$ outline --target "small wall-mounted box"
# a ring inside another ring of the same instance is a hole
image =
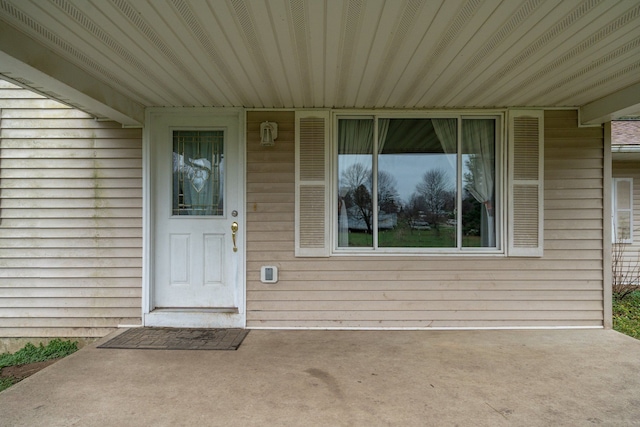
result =
[[[276,266],[262,266],[261,269],[261,282],[264,283],[277,283],[278,279],[278,270]]]

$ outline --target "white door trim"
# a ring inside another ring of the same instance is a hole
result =
[[[147,108],[145,112],[145,126],[143,132],[143,195],[143,216],[142,321],[143,326],[206,327],[210,325],[225,328],[235,327],[246,328],[246,233],[239,233],[238,270],[239,277],[237,306],[238,311],[233,313],[214,310],[185,309],[181,310],[156,310],[153,305],[154,261],[154,236],[153,209],[155,198],[153,172],[154,174],[154,159],[153,144],[151,140],[151,123],[161,118],[181,117],[188,113],[190,117],[233,116],[238,122],[238,165],[239,210],[238,221],[242,230],[246,230],[245,208],[246,202],[245,166],[246,162],[246,130],[244,109],[234,108],[203,108]]]

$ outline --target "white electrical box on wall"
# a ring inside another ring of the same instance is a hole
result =
[[[262,266],[261,269],[261,282],[264,283],[277,283],[278,279],[278,270],[276,266]]]

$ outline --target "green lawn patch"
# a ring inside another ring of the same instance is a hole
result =
[[[12,385],[14,384],[14,380],[11,378],[0,378],[0,392],[8,388]]]
[[[379,247],[424,248],[455,248],[457,239],[455,227],[443,225],[438,229],[433,228],[424,230],[411,229],[407,224],[399,224],[395,228],[387,230],[380,230],[378,234]],[[373,237],[370,233],[353,231],[349,233],[349,247],[371,247],[373,244]],[[480,236],[463,236],[463,247],[481,247],[482,244]]]
[[[640,291],[635,291],[623,298],[618,298],[614,293],[613,298],[613,328],[617,331],[640,340]]]
[[[0,370],[5,367],[23,365],[55,359],[61,358],[71,354],[78,350],[77,342],[65,341],[58,339],[54,339],[45,346],[41,343],[38,346],[28,343],[21,349],[14,353],[6,353],[0,354]],[[15,378],[0,377],[0,392],[17,382]]]

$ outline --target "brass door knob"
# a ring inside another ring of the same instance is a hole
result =
[[[237,232],[239,228],[239,226],[237,222],[233,222],[231,226],[232,233],[233,247],[233,251],[237,253],[236,236]]]

